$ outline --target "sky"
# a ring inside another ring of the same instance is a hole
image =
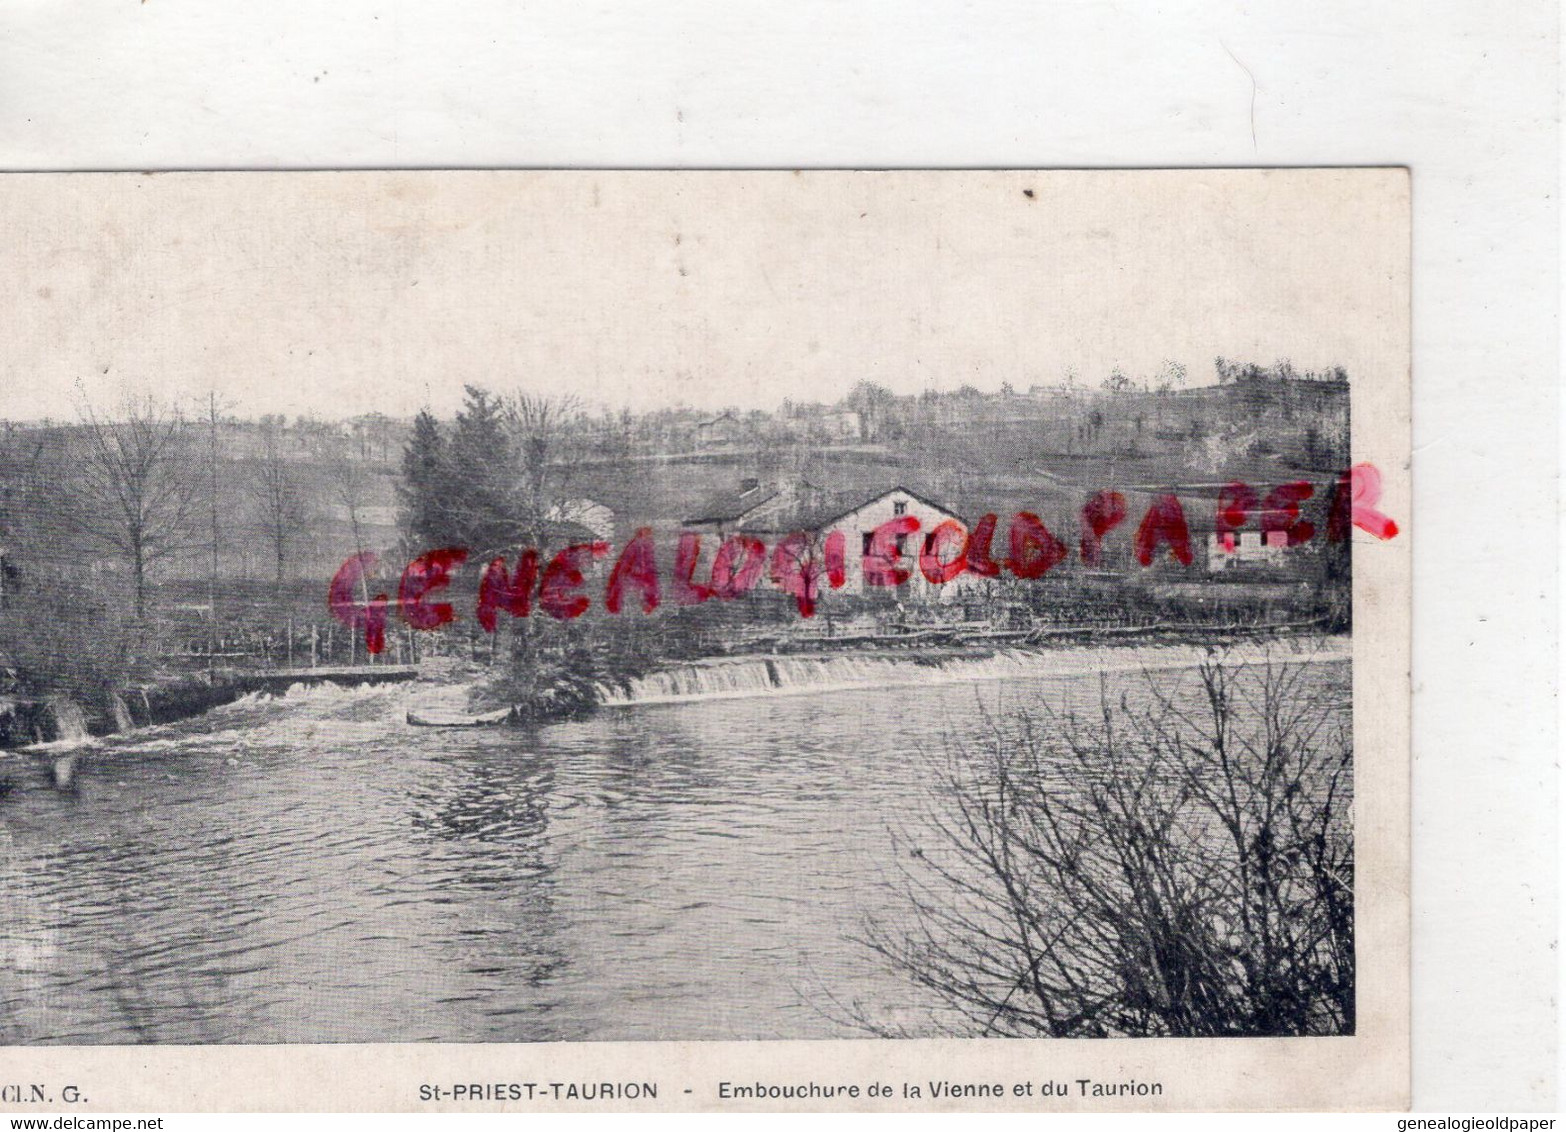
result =
[[[1116,367],[1137,378],[1179,361],[1195,385],[1212,381],[1214,356],[1394,378],[1407,353],[1408,182],[1401,170],[1207,171],[1178,172],[732,173],[516,172],[117,174],[10,175],[0,180],[0,311],[4,320],[0,420],[71,419],[83,399],[103,411],[147,390],[174,404],[204,407],[210,392],[234,416],[453,413],[468,382],[502,392],[570,393],[605,408],[775,408],[782,400],[834,402],[865,378],[899,393],[1059,383],[1068,372],[1095,386]]]

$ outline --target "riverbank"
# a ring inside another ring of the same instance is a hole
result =
[[[1132,641],[1157,641],[1201,645],[1297,636],[1302,634],[1333,635],[1324,616],[1303,620],[1261,625],[1229,624],[1184,624],[1177,622],[1129,626],[1083,625],[1039,625],[1014,629],[995,629],[985,622],[924,626],[912,625],[868,633],[838,633],[830,636],[799,633],[752,638],[724,655],[741,655],[752,652],[800,654],[855,648],[929,649],[934,648],[970,649],[1009,644],[1049,646]]]
[[[894,687],[1054,674],[1079,668],[1090,658],[1101,668],[1106,650],[1118,654],[1111,667],[1161,667],[1190,664],[1218,649],[1263,652],[1268,642],[1286,646],[1290,656],[1347,660],[1351,652],[1349,636],[1314,632],[1315,623],[1261,627],[1152,626],[1133,629],[1070,628],[961,634],[943,629],[779,642],[754,642],[751,651],[681,661],[651,662],[634,671],[595,674],[570,696],[522,711],[492,685],[494,670],[478,664],[433,660],[419,666],[327,667],[184,676],[107,694],[97,703],[82,703],[69,696],[0,697],[0,749],[53,751],[107,736],[194,717],[253,693],[281,695],[293,686],[326,683],[345,685],[398,681],[467,689],[465,711],[445,699],[436,716],[445,727],[469,723],[545,722],[628,705],[883,686]]]
[[[64,695],[0,696],[0,749],[59,748],[88,743],[97,738],[191,718],[255,692],[278,694],[297,684],[337,683],[347,685],[414,680],[421,672],[414,666],[385,666],[365,668],[339,666],[308,669],[277,669],[248,672],[222,670],[213,674],[184,675],[104,692],[95,698]]]

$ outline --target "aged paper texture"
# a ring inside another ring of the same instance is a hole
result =
[[[7,1045],[0,1108],[20,1113],[156,1110],[1355,1109],[1408,1104],[1409,180],[1403,169],[1211,171],[495,172],[10,175],[0,179],[7,351],[0,403],[0,1039]]]

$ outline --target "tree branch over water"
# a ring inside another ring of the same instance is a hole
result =
[[[903,882],[915,916],[911,931],[871,925],[866,941],[873,950],[949,1005],[965,1033],[1059,1037],[1343,1034],[1354,1031],[1352,744],[1348,720],[1307,677],[1308,666],[1271,664],[1248,668],[1209,662],[1200,669],[1195,697],[1148,678],[1147,703],[1112,702],[1105,690],[1095,719],[1048,712],[993,720],[961,750],[947,752],[928,811],[936,844],[904,854]]]

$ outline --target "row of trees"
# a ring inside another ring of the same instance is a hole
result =
[[[1219,384],[1231,384],[1251,382],[1296,382],[1303,381],[1327,384],[1342,384],[1348,382],[1348,374],[1342,366],[1336,366],[1320,371],[1298,370],[1289,359],[1280,359],[1271,366],[1263,366],[1257,363],[1233,361],[1220,356],[1215,359],[1214,365]]]
[[[238,469],[218,450],[217,421],[199,422],[150,396],[124,403],[113,417],[102,416],[84,400],[80,427],[62,433],[56,453],[65,474],[44,491],[47,512],[91,547],[123,563],[131,579],[133,608],[139,617],[147,613],[148,585],[156,568],[166,561],[213,553],[245,528],[260,532],[267,546],[275,582],[282,583],[288,574],[290,553],[306,525],[324,508],[336,505],[356,528],[372,494],[372,468],[336,438],[314,441],[310,462],[325,471],[326,493],[312,492],[299,462],[288,455],[281,427],[261,425],[261,456]],[[231,475],[245,504],[240,515],[222,509]],[[6,517],[11,525],[28,521],[26,512]]]
[[[241,542],[264,544],[274,585],[281,594],[294,554],[311,521],[329,509],[344,510],[355,527],[372,494],[371,469],[346,440],[320,431],[303,461],[289,449],[283,421],[270,419],[259,426],[258,453],[237,462],[227,443],[233,431],[211,399],[204,419],[149,394],[128,396],[108,412],[80,396],[76,424],[41,428],[6,427],[0,434],[0,603],[6,610],[0,650],[25,683],[43,690],[125,680],[144,673],[170,645],[160,637],[159,581],[177,573],[187,579],[205,576],[208,588],[208,632],[216,632],[216,604],[228,578],[220,576],[220,554]]]
[[[572,425],[581,414],[577,400],[520,393],[501,398],[479,387],[466,386],[464,404],[447,430],[426,410],[417,415],[403,459],[399,490],[403,528],[419,547],[464,546],[477,557],[508,553],[520,546],[543,546],[565,512],[576,444]]]
[[[944,402],[971,405],[993,399],[971,384],[965,384],[949,394],[927,389],[916,398],[901,398],[879,383],[863,379],[854,385],[841,404],[859,414],[862,440],[900,439],[909,429],[908,417],[930,412],[932,407]],[[1186,387],[1188,378],[1185,364],[1167,359],[1155,374],[1138,379],[1128,375],[1117,365],[1100,384],[1099,390],[1109,393],[1169,393]],[[1087,390],[1074,370],[1069,370],[1058,389],[1066,393],[1086,394]],[[1011,382],[1002,382],[998,393],[1002,399],[1018,396]],[[1218,360],[1220,367],[1226,364],[1222,358]]]

